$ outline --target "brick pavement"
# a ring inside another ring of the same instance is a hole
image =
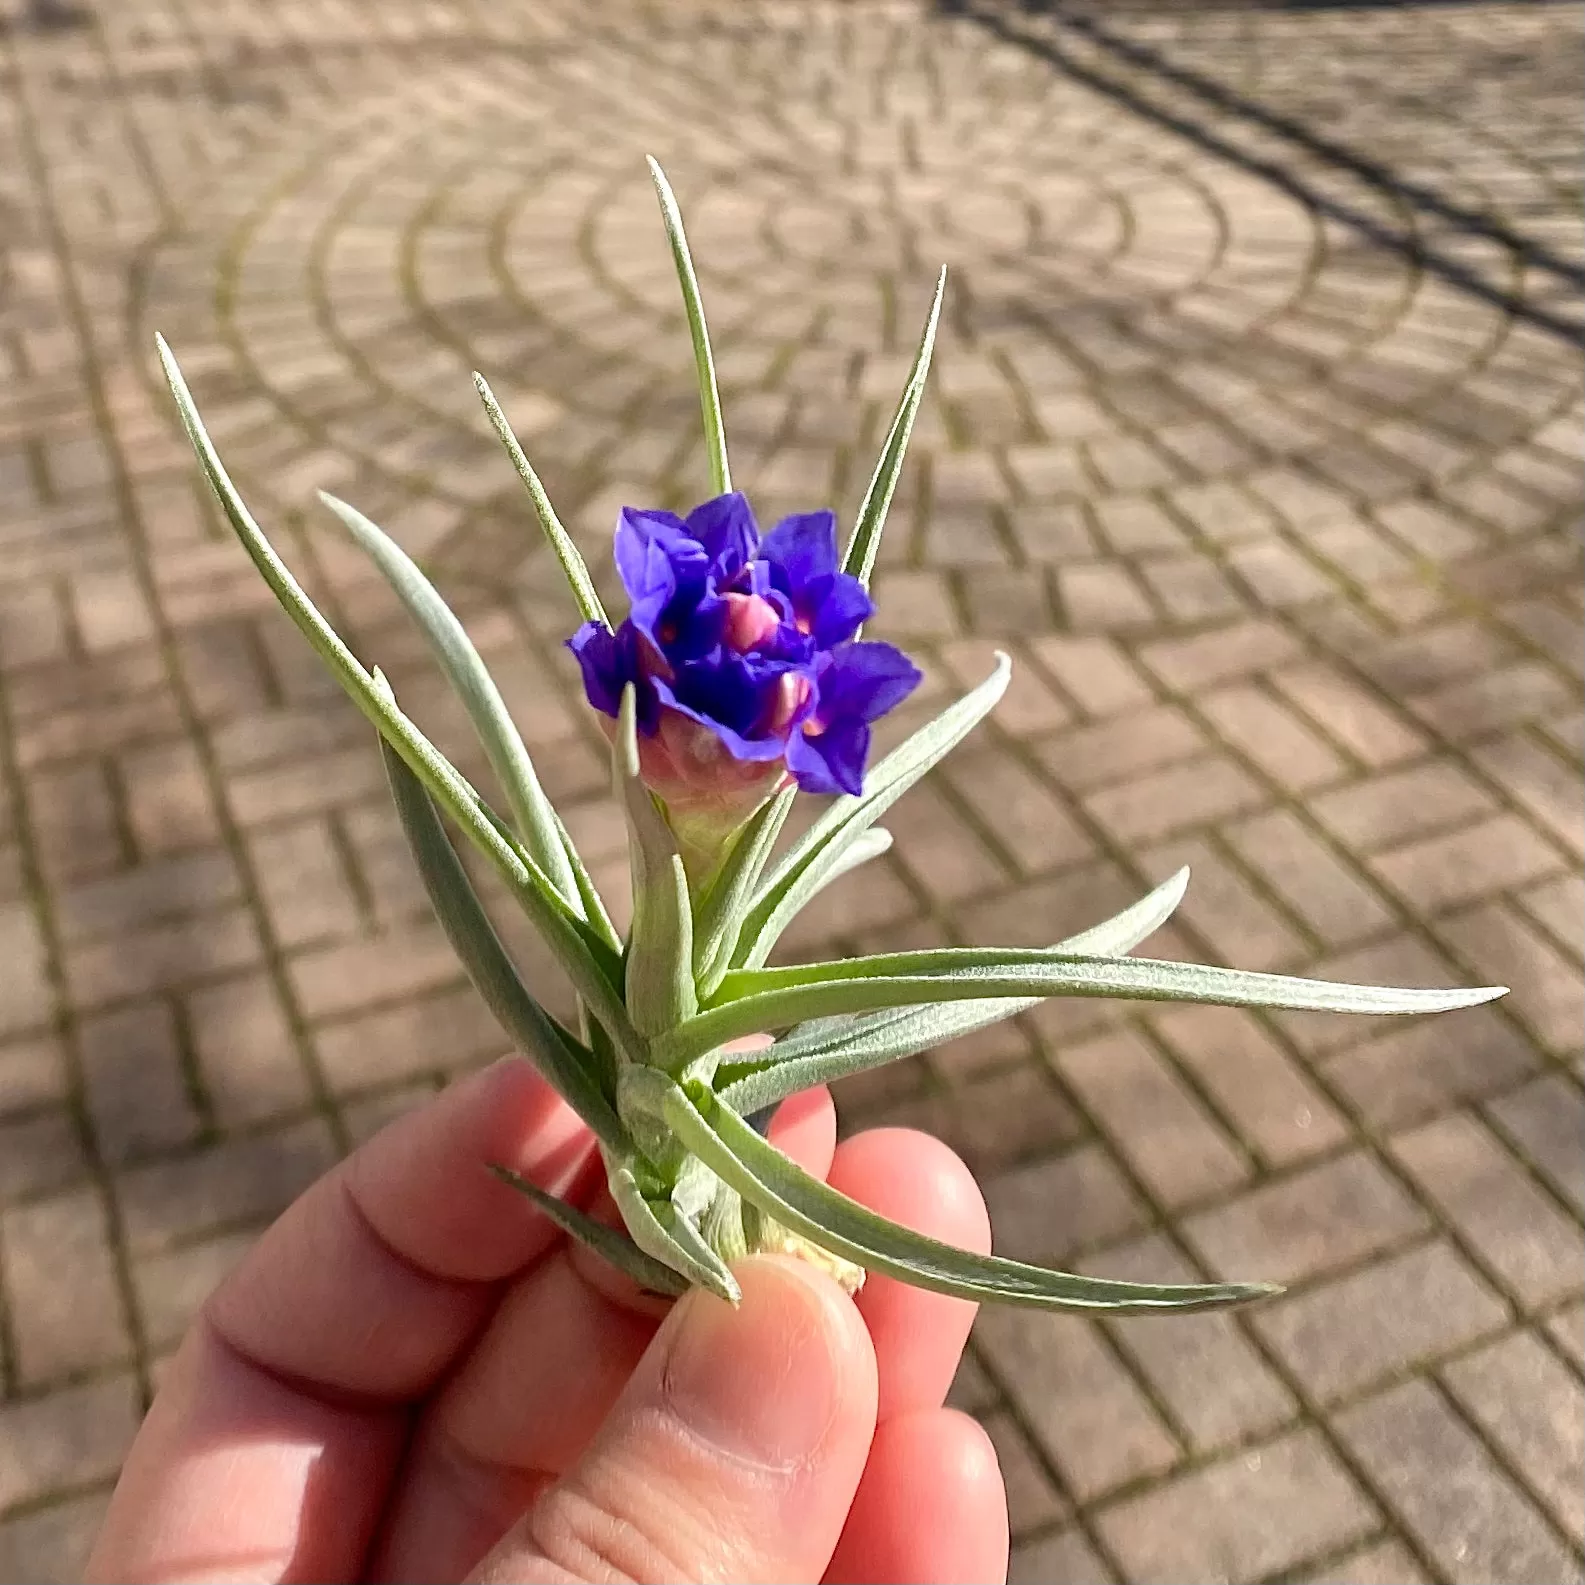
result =
[[[466,376],[486,370],[582,542],[598,556],[621,500],[687,504],[704,473],[675,291],[638,156],[652,150],[674,173],[705,269],[737,468],[766,515],[830,500],[852,512],[939,262],[956,272],[928,402],[878,578],[887,628],[928,663],[932,697],[982,673],[993,642],[1013,649],[1018,679],[995,723],[894,814],[895,852],[811,913],[799,951],[960,940],[1050,941],[1188,861],[1196,881],[1160,948],[1250,966],[1425,982],[1504,978],[1515,993],[1500,1005],[1417,1024],[1067,1003],[842,1089],[849,1123],[905,1119],[944,1133],[982,1174],[1003,1249],[1115,1273],[1270,1275],[1291,1294],[1250,1315],[1092,1325],[988,1314],[957,1389],[1003,1451],[1023,1581],[1562,1581],[1582,1578],[1581,796],[1579,480],[1577,22],[1571,8],[1513,4],[1292,10],[1094,5],[1053,18],[1033,7],[868,0],[576,5],[570,0],[117,0],[31,30],[12,4],[0,52],[0,1579],[72,1578],[164,1351],[250,1235],[344,1147],[503,1044],[423,910],[362,724],[336,697],[202,497],[149,363],[154,329],[171,337],[238,480],[339,622],[452,743],[458,722],[386,592],[310,506],[316,485],[345,492],[433,566],[499,671],[549,785],[611,888],[621,887],[620,833],[603,801],[601,748],[556,648],[568,610]]]

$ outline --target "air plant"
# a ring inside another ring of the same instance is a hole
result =
[[[299,587],[232,485],[164,339],[158,352],[200,464],[237,536],[288,613],[377,732],[399,818],[438,918],[473,982],[511,1039],[590,1128],[625,1232],[502,1171],[556,1223],[653,1293],[676,1294],[695,1284],[735,1302],[734,1258],[764,1249],[801,1251],[855,1288],[869,1271],[967,1299],[1082,1312],[1154,1312],[1228,1305],[1277,1291],[1262,1283],[1143,1284],[1086,1277],[951,1247],[884,1219],[794,1165],[755,1126],[780,1101],[812,1087],[921,1052],[1061,995],[1379,1014],[1430,1013],[1489,1001],[1502,989],[1386,989],[1131,957],[1132,950],[1167,920],[1186,889],[1182,870],[1120,914],[1045,949],[946,948],[771,967],[778,939],[815,894],[890,845],[879,817],[986,716],[1009,685],[1009,660],[886,757],[869,766],[870,724],[906,697],[921,675],[893,646],[862,639],[875,555],[926,381],[945,285],[944,273],[873,476],[844,549],[828,510],[788,517],[762,536],[746,499],[732,489],[714,363],[681,216],[663,171],[649,162],[684,299],[696,363],[713,495],[687,516],[627,508],[615,528],[615,560],[631,606],[615,623],[483,377],[474,381],[565,575],[582,624],[568,641],[611,747],[612,789],[626,817],[632,881],[632,927],[619,935],[477,651],[425,574],[390,537],[348,504],[322,497],[405,602],[467,710],[506,797],[498,813],[403,712],[386,679],[355,656]],[[576,1031],[552,1017],[521,980],[452,846],[447,821],[481,852],[567,973],[581,1009]],[[798,792],[835,796],[802,837],[778,853],[777,841]],[[742,1038],[767,1032],[773,1043],[745,1051]]]

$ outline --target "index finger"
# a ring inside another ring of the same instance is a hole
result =
[[[578,1178],[590,1158],[590,1140],[581,1123],[526,1063],[511,1058],[469,1078],[380,1133],[308,1190],[268,1231],[206,1306],[175,1358],[125,1467],[90,1566],[93,1579],[338,1579],[357,1575],[405,1440],[407,1403],[430,1390],[486,1321],[504,1281],[534,1262],[559,1236],[522,1196],[484,1170],[498,1161],[556,1193]]]

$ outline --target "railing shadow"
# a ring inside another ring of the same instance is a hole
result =
[[[1419,268],[1518,318],[1572,342],[1582,339],[1581,321],[1498,285],[1411,226],[1396,227],[1335,193],[1324,191],[1292,161],[1247,149],[1215,121],[1229,121],[1281,139],[1297,157],[1344,175],[1458,238],[1477,238],[1500,245],[1516,261],[1567,289],[1585,289],[1585,267],[1505,224],[1499,217],[1462,203],[1286,113],[1262,103],[1173,58],[1163,48],[1108,26],[1107,15],[1177,17],[1207,11],[1230,13],[1403,9],[1391,0],[1274,0],[1175,5],[1128,0],[1086,4],[1047,0],[936,0],[937,15],[970,21],[998,39],[1025,51],[1145,119],[1176,133],[1207,152],[1267,181],[1314,211],[1345,224],[1362,237],[1415,263]],[[1175,104],[1156,103],[1141,83],[1157,82],[1174,93]],[[1096,51],[1128,75],[1119,77],[1090,63]],[[1185,98],[1206,115],[1182,107]],[[1452,7],[1466,0],[1432,0]],[[1553,0],[1527,0],[1531,4],[1551,5]]]

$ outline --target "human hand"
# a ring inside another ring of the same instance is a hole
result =
[[[174,1357],[126,1464],[89,1566],[90,1579],[108,1581],[673,1581],[984,1582],[1004,1579],[1008,1541],[1004,1492],[993,1449],[974,1421],[942,1406],[973,1318],[973,1306],[873,1276],[854,1302],[806,1262],[760,1256],[737,1266],[744,1301],[737,1310],[698,1290],[663,1309],[560,1235],[523,1198],[484,1169],[501,1162],[554,1192],[587,1199],[600,1179],[585,1130],[526,1063],[509,1059],[458,1084],[367,1143],[295,1201],[211,1298]],[[771,1131],[782,1150],[874,1209],[956,1245],[989,1248],[986,1208],[966,1168],[942,1143],[908,1130],[876,1130],[837,1145],[830,1096],[820,1090],[784,1104]]]

